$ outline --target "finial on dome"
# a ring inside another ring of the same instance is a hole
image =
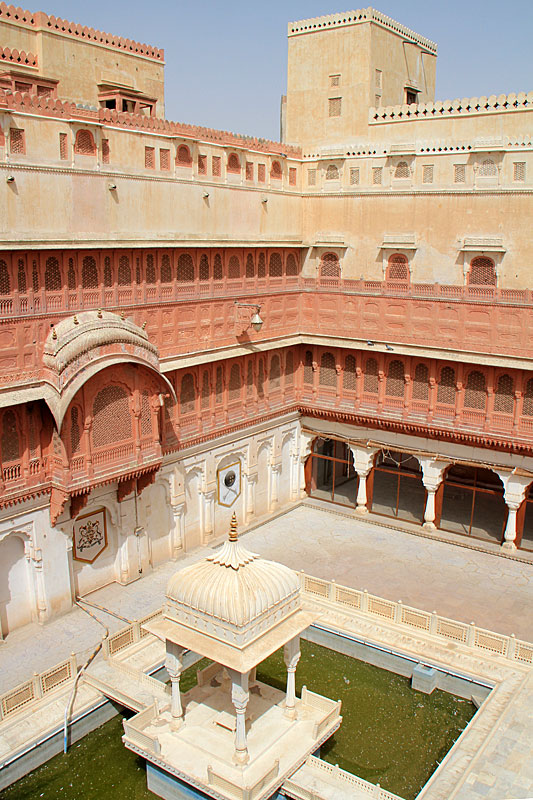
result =
[[[229,538],[229,542],[236,542],[238,539],[237,521],[236,514],[235,511],[232,516],[230,527]]]

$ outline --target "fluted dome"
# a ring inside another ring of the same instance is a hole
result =
[[[186,618],[190,625],[195,619],[204,629],[207,624],[213,632],[220,626],[243,630],[251,626],[263,628],[262,623],[273,618],[277,621],[292,613],[300,606],[299,591],[299,579],[296,573],[284,565],[263,559],[242,546],[237,539],[235,514],[228,540],[219,551],[203,560],[176,573],[169,581],[166,594],[168,601],[166,612],[175,617]]]

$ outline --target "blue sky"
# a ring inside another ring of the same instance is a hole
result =
[[[252,0],[186,0],[91,0],[50,0],[31,8],[132,39],[165,48],[166,59],[166,116],[170,119],[275,139],[279,139],[279,104],[286,85],[287,22],[347,10],[349,6],[324,0],[270,0],[266,4]],[[438,44],[437,81],[437,100],[533,90],[533,65],[531,29],[533,20],[533,0],[420,0],[376,0],[375,7]]]

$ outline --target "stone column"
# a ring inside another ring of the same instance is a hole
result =
[[[257,472],[245,474],[246,507],[245,514],[245,521],[249,522],[255,512],[255,495],[258,478]]]
[[[184,525],[185,503],[171,503],[171,509],[173,520],[173,527],[171,531],[170,541],[171,545],[171,559],[176,561],[179,556],[180,551],[183,550],[184,544]]]
[[[248,684],[249,673],[240,673],[228,668],[228,672],[230,676],[232,685],[232,702],[236,712],[235,752],[233,758],[234,762],[240,765],[246,764],[249,760],[249,755],[247,746],[246,727],[246,712],[249,699]]]
[[[515,542],[516,536],[516,516],[519,508],[524,499],[527,488],[531,482],[531,478],[527,476],[522,476],[502,471],[495,470],[501,479],[504,486],[504,497],[508,510],[508,516],[504,534],[504,539],[502,543],[502,549],[507,550],[515,550],[516,546]]]
[[[301,655],[300,648],[300,636],[297,636],[288,642],[284,647],[284,659],[287,670],[287,681],[286,698],[284,714],[290,719],[295,719],[297,715],[295,704],[296,699],[295,682],[295,672]]]
[[[183,714],[183,710],[181,701],[180,684],[180,677],[183,670],[183,663],[182,659],[184,648],[167,640],[166,645],[166,652],[165,667],[171,679],[171,718],[172,716],[171,728],[177,730],[184,723]]]
[[[437,461],[426,457],[420,457],[419,461],[422,468],[423,474],[422,480],[427,492],[426,506],[425,507],[423,527],[428,530],[436,530],[435,521],[436,514],[435,503],[435,498],[436,492],[442,481],[444,472],[450,462]]]
[[[359,480],[356,502],[356,508],[355,513],[360,516],[368,514],[367,502],[366,479],[372,467],[374,457],[377,451],[377,448],[367,448],[348,444],[353,456],[354,468],[357,473]]]
[[[201,493],[203,497],[203,538],[204,542],[208,542],[214,537],[214,524],[215,506],[216,488],[212,490],[207,490]]]
[[[311,452],[312,444],[315,437],[314,435],[302,432],[300,436],[299,459],[300,466],[299,483],[299,496],[302,498],[306,497],[305,464]]]
[[[280,475],[282,467],[281,463],[273,463],[270,468],[271,472],[271,495],[270,499],[269,510],[275,510],[279,504],[279,487]]]

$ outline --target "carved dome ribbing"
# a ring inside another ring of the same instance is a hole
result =
[[[172,607],[198,614],[215,622],[224,622],[239,628],[248,625],[269,612],[290,607],[299,594],[299,578],[293,570],[281,564],[263,559],[247,550],[237,540],[229,540],[216,553],[176,573],[169,581],[166,593]]]

